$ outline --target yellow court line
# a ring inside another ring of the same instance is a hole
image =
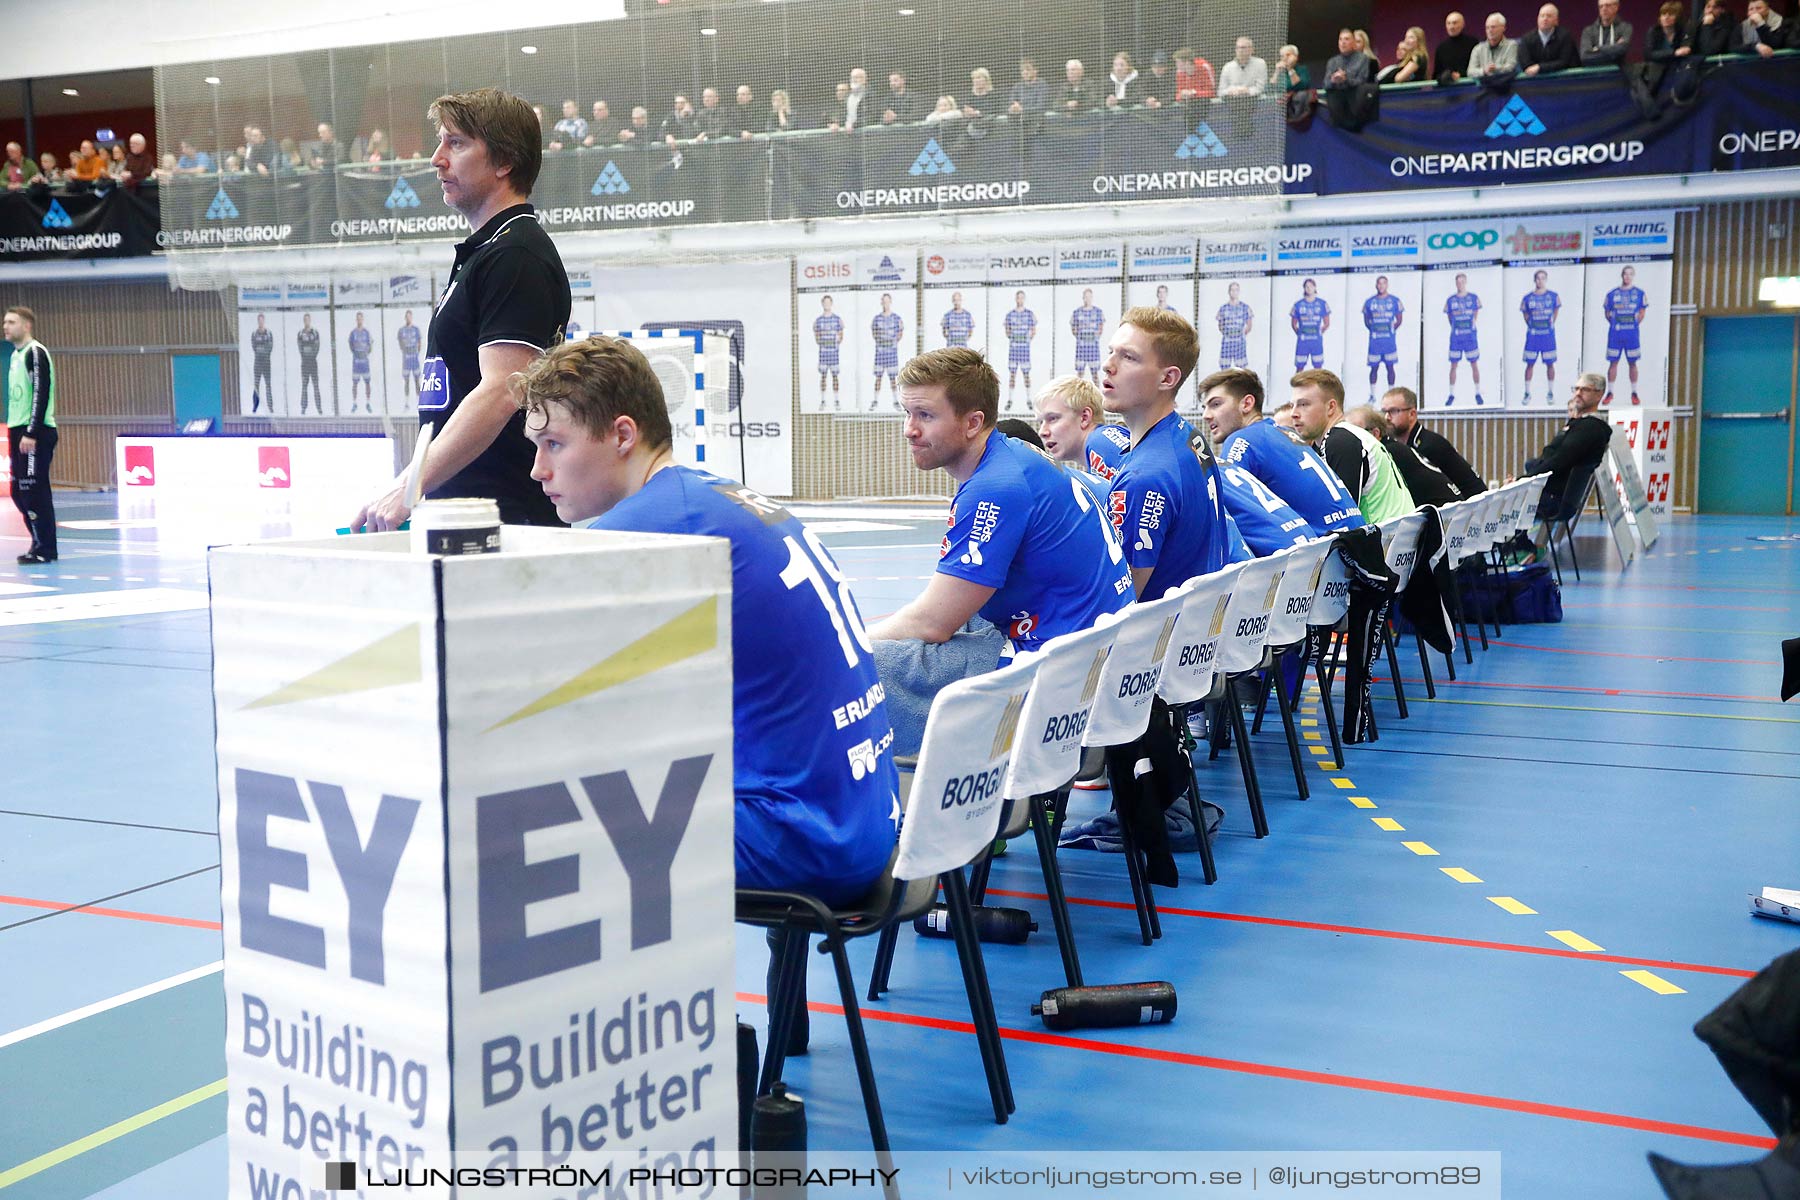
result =
[[[1352,796],[1347,798],[1352,805],[1361,809],[1374,809],[1378,807],[1375,802],[1366,797],[1358,796]]]
[[[1484,882],[1478,877],[1462,867],[1443,867],[1439,869],[1456,882],[1467,884]]]
[[[1675,985],[1647,970],[1638,969],[1619,972],[1625,977],[1645,987],[1659,995],[1670,995],[1685,994],[1685,989]]]
[[[1340,776],[1337,776],[1330,779],[1331,784],[1339,789],[1348,790],[1352,790],[1356,785],[1348,779]]]
[[[1318,724],[1317,718],[1303,718],[1300,723],[1302,727],[1311,727],[1316,728]]]
[[[1570,930],[1545,931],[1547,935],[1580,952],[1601,952],[1605,948]]]
[[[1404,831],[1404,826],[1394,819],[1387,817],[1373,817],[1372,821],[1376,826],[1384,831],[1393,832]]]
[[[190,1107],[225,1092],[228,1080],[222,1078],[96,1131],[56,1149],[0,1172],[0,1190],[44,1171]]]
[[[1699,718],[1774,723],[1800,724],[1800,719],[1701,712],[1677,712],[1591,706],[1559,705],[1439,698],[1426,703],[1566,711],[1578,711],[1625,715],[1646,715],[1679,718]]]
[[[1509,896],[1489,896],[1488,900],[1505,911],[1513,915],[1536,915],[1536,910]]]
[[[1330,752],[1329,748],[1323,745],[1314,744],[1307,747],[1310,753],[1316,756],[1327,756]]]
[[[1424,856],[1436,856],[1440,853],[1422,841],[1403,841],[1402,845],[1417,855]]]
[[[1321,741],[1322,735],[1316,732],[1307,732],[1302,734],[1302,739],[1311,742],[1316,742]]]

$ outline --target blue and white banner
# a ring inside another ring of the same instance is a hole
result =
[[[1673,211],[1660,211],[1590,214],[1588,224],[1588,258],[1595,260],[1628,259],[1634,260],[1672,256],[1675,222]]]
[[[1276,231],[1273,237],[1274,268],[1280,272],[1334,270],[1347,263],[1347,232],[1341,227],[1309,227]]]
[[[1198,270],[1203,275],[1235,276],[1262,273],[1271,265],[1271,235],[1267,230],[1254,233],[1236,233],[1225,235],[1211,235],[1202,237],[1198,254]]]
[[[1353,227],[1349,232],[1349,266],[1354,269],[1416,266],[1425,261],[1424,253],[1425,229],[1417,224],[1364,227]]]

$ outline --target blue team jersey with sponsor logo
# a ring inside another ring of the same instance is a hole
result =
[[[732,670],[736,808],[735,836],[738,886],[755,888],[816,887],[849,899],[882,870],[894,845],[898,812],[897,775],[891,752],[892,733],[867,634],[843,575],[817,537],[781,506],[730,480],[676,464],[653,474],[641,490],[598,518],[592,528],[721,537],[730,541],[732,566]]]
[[[901,339],[904,327],[904,320],[898,312],[876,313],[871,322],[871,331],[876,347],[896,347]]]
[[[1604,306],[1611,331],[1618,332],[1636,331],[1638,327],[1638,317],[1647,307],[1647,299],[1643,290],[1634,286],[1630,288],[1614,288],[1607,293]]]
[[[1296,443],[1269,420],[1258,420],[1227,436],[1220,450],[1221,466],[1245,470],[1307,521],[1313,534],[1321,535],[1359,527],[1366,522],[1347,489],[1318,454],[1309,447]]]
[[[1108,521],[1076,474],[1062,470],[1047,455],[1026,443],[1011,440],[997,431],[991,431],[976,472],[956,490],[949,519],[950,527],[941,547],[936,571],[998,590],[980,610],[980,615],[1000,628],[1017,652],[1035,650],[1054,637],[1091,626],[1100,615],[1120,609],[1133,600],[1130,577]]]
[[[1004,329],[1010,341],[1016,343],[1024,343],[1029,341],[1036,328],[1036,316],[1030,309],[1009,309],[1003,320]]]
[[[1322,298],[1307,299],[1303,297],[1295,302],[1291,311],[1292,319],[1298,322],[1297,334],[1302,338],[1311,339],[1321,337],[1323,332],[1323,323],[1330,313],[1329,304]]]
[[[1455,333],[1474,333],[1476,314],[1480,307],[1479,297],[1473,293],[1459,294],[1454,293],[1447,297],[1444,311],[1448,318],[1451,331]]]
[[[421,327],[414,325],[403,325],[396,332],[397,343],[403,355],[408,358],[413,358],[417,356],[421,347],[422,339]]]
[[[947,346],[966,347],[972,337],[974,328],[974,315],[969,310],[952,308],[944,313],[942,320],[942,330]]]
[[[1104,329],[1105,319],[1103,310],[1095,305],[1084,305],[1073,310],[1071,314],[1071,331],[1078,340],[1096,340]]]
[[[1226,337],[1242,337],[1245,333],[1252,317],[1250,306],[1246,303],[1240,302],[1229,302],[1221,306],[1217,314],[1217,324],[1222,335]]]
[[[1243,467],[1225,464],[1220,472],[1226,509],[1244,543],[1255,556],[1262,557],[1315,536],[1308,521]]]
[[[366,358],[371,354],[373,341],[371,332],[365,328],[352,329],[348,336],[348,346],[353,356],[357,358]]]
[[[1392,336],[1397,328],[1403,309],[1400,299],[1392,294],[1377,294],[1366,298],[1363,307],[1363,319],[1370,334],[1376,336]]]
[[[1124,426],[1108,424],[1097,427],[1088,436],[1084,445],[1088,471],[1109,482],[1115,477],[1130,446],[1130,433]]]
[[[1555,315],[1561,304],[1557,292],[1547,291],[1540,293],[1535,291],[1525,294],[1521,301],[1520,310],[1524,317],[1528,333],[1539,334],[1550,334],[1555,332]]]
[[[1134,444],[1114,482],[1108,511],[1119,534],[1132,569],[1152,569],[1140,599],[1155,600],[1192,578],[1220,569],[1228,559],[1229,542],[1215,465],[1204,441],[1178,413],[1171,413],[1160,420]]]
[[[841,317],[836,314],[818,316],[813,323],[813,330],[817,344],[823,347],[834,347],[842,341],[843,333],[843,322]]]

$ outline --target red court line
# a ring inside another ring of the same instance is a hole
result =
[[[1491,645],[1553,653],[1586,656],[1598,656],[1657,661],[1720,664],[1752,665],[1778,667],[1780,663],[1769,660],[1746,660],[1722,658],[1688,657],[1588,650],[1530,645],[1496,639],[1491,640]]]
[[[1775,1147],[1776,1141],[1769,1137],[1573,1107],[1361,1077],[1313,1071],[1141,1046],[1070,1037],[1049,1032],[1001,1026],[1001,1037],[1014,1041],[1215,1070],[1492,1109],[1767,1150]],[[863,1019],[974,1035],[971,1023],[859,1006]],[[811,1012],[843,1015],[840,1005],[811,1001],[806,1005]],[[735,995],[738,1002],[767,1005],[766,996],[741,991]]]
[[[1171,907],[1158,904],[1157,910],[1160,914],[1417,942],[1586,961],[1594,961],[1749,979],[1757,973],[1753,970],[1559,949],[1374,928],[1312,922],[1206,910]],[[1069,903],[1094,907],[1133,910],[1133,903],[1070,895]],[[1021,899],[1048,900],[1045,894],[990,888],[989,894]]]
[[[0,895],[0,903],[57,911],[77,911],[88,914],[153,923],[217,931],[222,930],[222,923],[128,910],[63,903],[29,898]]]

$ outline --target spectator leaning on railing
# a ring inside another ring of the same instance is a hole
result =
[[[1535,75],[1580,67],[1581,56],[1573,40],[1567,32],[1560,27],[1560,14],[1556,5],[1547,3],[1540,6],[1536,28],[1519,39],[1518,56],[1523,75]]]
[[[1113,56],[1111,73],[1107,80],[1106,107],[1112,107],[1140,104],[1144,96],[1139,74],[1128,52],[1120,51]]]
[[[1771,11],[1768,0],[1749,0],[1746,18],[1738,29],[1743,51],[1768,57],[1778,50],[1790,47],[1794,42],[1793,31],[1780,14]]]
[[[5,149],[6,156],[4,164],[0,166],[0,179],[3,179],[7,190],[14,191],[24,188],[40,175],[39,167],[29,159],[24,157],[21,145],[16,142],[8,142]]]
[[[1485,22],[1486,39],[1476,45],[1471,53],[1468,75],[1475,79],[1504,77],[1516,74],[1518,63],[1517,41],[1506,37],[1507,22],[1503,14],[1496,12],[1488,15]]]
[[[1477,39],[1466,31],[1464,15],[1454,10],[1445,17],[1446,37],[1437,45],[1434,55],[1432,77],[1440,84],[1458,83],[1469,74],[1469,63]]]
[[[1038,114],[1048,111],[1050,99],[1049,87],[1046,81],[1040,79],[1034,60],[1028,57],[1021,57],[1019,64],[1020,77],[1010,90],[1008,98],[1008,112],[1013,115]]]
[[[1737,52],[1742,45],[1739,25],[1726,0],[1708,0],[1692,32],[1693,55],[1701,59]]]
[[[1580,58],[1581,65],[1590,67],[1621,64],[1629,51],[1633,32],[1631,24],[1618,18],[1619,0],[1599,0],[1597,7],[1598,20],[1584,29],[1581,37]]]
[[[1177,75],[1173,69],[1169,52],[1159,49],[1153,53],[1149,77],[1142,80],[1145,90],[1147,107],[1158,108],[1175,102],[1177,86]]]
[[[1196,99],[1212,99],[1216,94],[1216,79],[1212,64],[1191,47],[1183,46],[1176,51],[1176,100],[1181,101]]]
[[[1218,81],[1218,95],[1222,97],[1245,96],[1259,96],[1265,89],[1269,80],[1269,68],[1264,60],[1256,56],[1254,42],[1250,37],[1240,36],[1235,41],[1234,58],[1221,69]]]
[[[1271,76],[1271,84],[1282,88],[1288,92],[1305,91],[1311,88],[1310,70],[1299,61],[1299,52],[1296,46],[1291,44],[1280,47],[1278,62]]]
[[[763,126],[763,132],[772,134],[790,132],[799,128],[796,116],[792,110],[789,93],[784,89],[776,89],[770,93],[770,108]]]
[[[1382,84],[1400,84],[1423,81],[1429,76],[1423,28],[1416,26],[1409,28],[1396,48],[1395,62],[1377,72],[1376,82]]]
[[[701,98],[701,107],[695,115],[695,138],[702,141],[721,137],[725,132],[725,114],[720,105],[720,98],[716,88],[708,86],[702,89]]]
[[[758,116],[753,89],[749,85],[741,84],[736,87],[734,94],[734,106],[730,113],[729,128],[736,129],[741,140],[751,138],[757,129]]]
[[[548,140],[547,149],[557,150],[581,144],[588,136],[589,128],[587,121],[579,116],[577,102],[573,99],[563,99],[561,107],[561,117],[553,126],[553,136]]]
[[[1058,105],[1061,110],[1071,115],[1093,109],[1096,105],[1094,91],[1086,81],[1084,64],[1078,59],[1069,59],[1065,65],[1065,84],[1058,98]]]
[[[890,93],[886,100],[881,120],[888,124],[909,124],[918,122],[924,115],[919,98],[909,90],[907,78],[903,72],[896,70],[889,73]]]

